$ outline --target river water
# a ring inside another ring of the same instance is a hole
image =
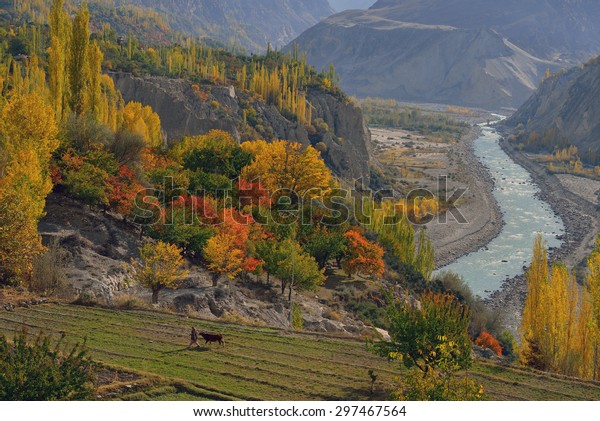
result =
[[[495,182],[494,195],[501,209],[505,224],[499,236],[486,246],[478,251],[465,256],[440,270],[450,270],[462,275],[475,294],[485,298],[502,286],[503,281],[524,273],[524,266],[528,266],[531,260],[534,239],[537,233],[542,233],[548,247],[559,247],[563,242],[556,237],[564,235],[564,226],[562,220],[554,214],[549,204],[535,197],[539,189],[533,182],[528,172],[512,160],[501,148],[499,144],[500,137],[492,128],[482,127],[483,133],[474,143],[474,152],[491,174]]]

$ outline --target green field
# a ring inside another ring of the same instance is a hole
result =
[[[14,312],[0,312],[0,332],[9,336],[25,327],[32,336],[40,331],[57,336],[64,331],[72,342],[87,338],[87,346],[93,358],[104,366],[102,386],[98,390],[99,399],[208,400],[350,400],[385,399],[387,388],[395,381],[402,378],[402,372],[397,365],[368,353],[364,341],[307,333],[289,333],[279,330],[213,322],[176,315],[140,310],[114,310],[102,308],[52,304],[18,309]],[[600,399],[600,385],[484,362],[477,362],[469,374],[484,384],[487,398],[495,400],[585,400]],[[224,347],[216,345],[195,350],[187,350],[189,331],[192,325],[203,330],[222,333],[226,343]],[[379,375],[374,396],[370,395],[369,368]]]

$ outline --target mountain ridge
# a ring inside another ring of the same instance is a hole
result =
[[[245,0],[241,2],[232,0],[117,0],[116,4],[133,4],[150,8],[160,13],[174,30],[197,36],[210,37],[229,44],[242,46],[252,52],[261,52],[266,50],[268,41],[276,48],[284,46],[303,31],[335,12],[326,0]]]
[[[509,0],[501,4],[488,0],[380,0],[367,10],[349,10],[329,17],[301,34],[294,42],[307,53],[308,62],[318,68],[334,64],[341,79],[341,86],[350,93],[359,96],[377,96],[415,102],[437,102],[493,109],[516,109],[525,101],[537,86],[546,70],[557,71],[563,67],[569,67],[600,52],[600,11],[600,3],[589,0],[546,0],[542,2]],[[292,43],[285,48],[292,49]]]

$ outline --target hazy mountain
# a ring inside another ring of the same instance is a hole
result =
[[[119,3],[130,3],[149,7],[159,12],[174,30],[201,36],[207,36],[227,43],[241,45],[252,51],[264,51],[269,40],[274,47],[283,47],[303,31],[335,12],[326,0],[167,0],[118,0]]]
[[[329,0],[330,5],[332,6],[335,11],[339,12],[351,9],[367,9],[373,5],[377,0]]]
[[[363,11],[349,11],[330,17],[304,33],[296,40],[302,50],[306,50],[309,62],[319,68],[333,62],[341,79],[341,85],[348,93],[362,97],[375,96],[411,101],[450,103],[496,109],[503,107],[517,107],[529,97],[547,68],[557,69],[556,64],[532,56],[490,29],[463,29],[447,26],[407,23],[386,18],[376,10]]]
[[[554,129],[571,144],[578,147],[583,158],[590,156],[589,151],[600,152],[600,58],[596,58],[585,65],[561,72],[546,79],[537,90],[510,119],[506,120],[506,125],[515,127],[522,123],[525,131],[529,133],[536,131],[540,136],[549,129]]]
[[[378,10],[379,14],[389,19],[426,24],[445,25],[471,29],[488,28],[496,31],[530,53],[546,59],[559,59],[585,61],[593,55],[600,53],[600,2],[595,0],[419,0],[379,0],[372,8]]]

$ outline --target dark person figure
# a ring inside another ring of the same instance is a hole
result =
[[[197,341],[198,339],[198,335],[195,328],[193,326],[192,328],[190,338],[191,339],[189,347],[191,348],[194,344],[195,345],[198,347],[199,347],[199,345]]]

